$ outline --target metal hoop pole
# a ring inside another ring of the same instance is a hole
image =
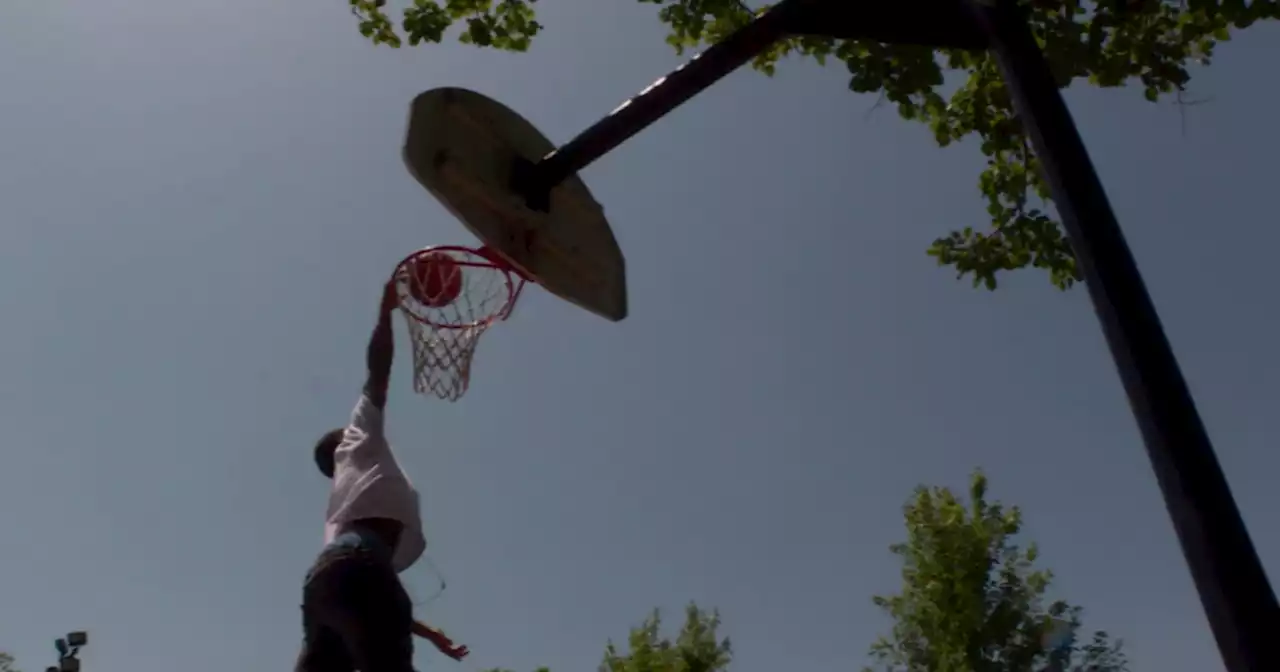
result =
[[[608,115],[536,163],[518,163],[512,175],[512,188],[524,196],[529,207],[545,212],[549,209],[549,190],[618,146],[725,76],[748,62],[786,34],[790,22],[802,10],[819,5],[823,0],[783,0],[743,27],[623,103]]]
[[[1269,672],[1280,669],[1280,650],[1268,640],[1280,626],[1280,607],[1255,550],[1144,283],[1056,83],[1015,0],[899,0],[894,3],[852,3],[847,0],[785,0],[688,64],[663,78],[539,162],[519,164],[513,171],[512,186],[534,209],[548,210],[550,189],[616,147],[750,59],[788,32],[935,46],[989,48],[997,59],[1018,111],[1042,164],[1141,432],[1163,496],[1224,661],[1231,672]],[[963,14],[944,29],[936,17],[954,17]],[[873,8],[890,5],[897,8],[891,15]],[[901,20],[908,7],[913,20]]]
[[[1280,650],[1272,641],[1280,627],[1280,607],[1254,547],[1155,308],[1084,145],[1046,61],[1020,8],[1011,0],[969,1],[975,17],[991,38],[991,50],[999,64],[1017,110],[1040,161],[1085,280],[1087,288],[1136,419],[1168,511],[1222,657],[1231,672],[1262,672],[1280,670]]]
[[[986,39],[962,4],[951,0],[924,0],[916,2],[853,3],[846,0],[782,0],[741,28],[654,83],[569,141],[537,162],[517,162],[512,175],[512,189],[523,195],[531,208],[548,211],[550,190],[752,59],[780,39],[790,35],[816,35],[848,39],[868,39],[883,42],[979,49],[986,47]]]

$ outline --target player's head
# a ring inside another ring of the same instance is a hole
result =
[[[335,466],[334,453],[341,443],[345,432],[345,428],[337,428],[326,433],[317,441],[314,451],[314,459],[319,470],[328,478],[333,478]]]

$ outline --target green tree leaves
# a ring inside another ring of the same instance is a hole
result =
[[[869,651],[873,664],[863,672],[1129,672],[1122,642],[1099,630],[1084,640],[1080,639],[1082,609],[1060,600],[1046,599],[1053,573],[1037,567],[1039,552],[1034,544],[1020,545],[1016,540],[1023,522],[1020,510],[987,498],[988,482],[981,473],[973,474],[966,499],[945,488],[918,487],[903,508],[907,539],[889,548],[902,561],[902,589],[896,594],[874,597],[872,601],[893,619],[892,632],[875,640]],[[656,611],[630,632],[625,652],[610,641],[597,672],[727,672],[732,656],[730,641],[719,636],[720,616],[691,604],[686,608],[684,623],[674,640],[663,636],[660,615]]]
[[[726,669],[732,657],[730,641],[719,637],[720,618],[717,612],[706,612],[691,603],[685,610],[685,620],[674,642],[660,635],[662,620],[656,610],[638,627],[632,629],[628,641],[628,650],[623,654],[612,641],[607,645],[603,660],[598,668],[599,672],[721,672]]]
[[[632,629],[628,638],[628,648],[624,653],[612,642],[608,642],[603,659],[598,668],[598,672],[725,672],[732,657],[730,641],[718,635],[720,620],[718,613],[705,611],[691,603],[685,610],[685,620],[674,641],[661,635],[662,620],[656,610],[639,626]],[[549,672],[548,668],[540,668],[535,672]],[[511,672],[495,669],[487,672]]]
[[[404,9],[399,31],[395,30],[385,8],[385,0],[348,0],[353,14],[360,20],[359,31],[374,43],[397,48],[402,45],[402,36],[411,45],[441,42],[449,29],[456,23],[464,27],[457,38],[463,43],[512,51],[522,52],[528,49],[532,39],[542,27],[536,22],[531,0],[446,0],[442,3],[435,0],[415,0]]]
[[[1022,511],[987,498],[988,482],[980,472],[973,474],[966,499],[945,488],[918,487],[903,508],[907,539],[889,548],[901,561],[901,591],[872,599],[894,622],[890,633],[875,640],[869,651],[873,664],[863,672],[1129,672],[1122,642],[1099,630],[1083,641],[1080,636],[1082,609],[1063,601],[1046,599],[1053,573],[1037,567],[1039,552],[1035,544],[1020,545],[1016,539],[1022,529]],[[686,608],[684,623],[674,640],[661,636],[662,621],[657,610],[630,632],[625,653],[610,641],[597,672],[726,672],[733,656],[730,641],[719,636],[720,616],[691,604]]]
[[[850,75],[849,89],[864,93],[878,92],[905,119],[925,124],[938,144],[944,147],[967,139],[976,143],[988,161],[977,182],[991,221],[949,223],[955,230],[931,243],[927,253],[977,286],[995,289],[999,273],[1029,267],[1043,270],[1053,285],[1066,290],[1082,277],[1053,209],[1051,197],[993,60],[984,53],[796,36],[776,44],[753,61],[754,68],[772,76],[778,61],[787,56],[810,58],[823,65],[833,58],[843,62]],[[1098,87],[1117,87],[1137,83],[1147,101],[1158,102],[1184,93],[1191,79],[1189,66],[1209,64],[1216,45],[1257,21],[1280,18],[1280,0],[1025,0],[1031,26],[1063,89],[1079,80]],[[399,32],[393,28],[380,0],[349,0],[361,33],[375,43],[399,48],[403,36],[412,44],[440,42],[455,23],[462,27],[457,38],[465,44],[524,52],[542,26],[535,20],[534,0],[415,0],[404,11]],[[720,40],[769,6],[749,6],[742,0],[637,0],[659,6],[658,19],[670,29],[666,41],[679,52]]]
[[[947,488],[918,488],[904,508],[908,540],[890,548],[902,561],[902,590],[897,594],[872,598],[894,621],[892,632],[873,643],[870,652],[875,668],[884,672],[1035,672],[1043,670],[1066,672],[1124,672],[1128,669],[1121,643],[1098,631],[1089,642],[1068,641],[1055,649],[1051,636],[1060,626],[1075,635],[1081,626],[1081,609],[1062,601],[1047,602],[1045,596],[1053,576],[1049,571],[1035,568],[1039,552],[1033,544],[1022,548],[1014,539],[1023,525],[1020,510],[987,500],[987,481],[981,473],[973,475],[967,503]]]

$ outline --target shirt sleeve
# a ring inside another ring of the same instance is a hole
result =
[[[335,453],[335,461],[339,463],[347,459],[352,460],[358,468],[365,468],[369,465],[380,460],[382,448],[386,446],[383,412],[363,393],[352,412],[350,423],[345,429],[342,442]]]
[[[363,434],[382,437],[384,424],[383,411],[374,404],[366,394],[362,394],[357,404],[353,410],[347,431],[355,430]]]

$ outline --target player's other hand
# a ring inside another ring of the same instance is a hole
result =
[[[443,654],[459,662],[469,654],[469,648],[464,645],[457,645],[440,630],[419,622],[415,621],[413,625],[413,633],[428,640]]]
[[[439,650],[445,655],[455,660],[460,661],[469,655],[469,648],[465,645],[456,646],[451,644],[447,646],[438,646]]]

